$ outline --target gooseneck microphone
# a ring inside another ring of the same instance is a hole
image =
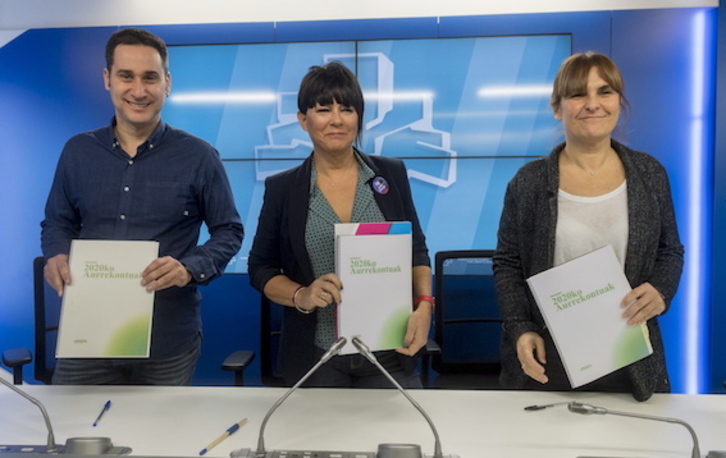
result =
[[[76,437],[67,439],[64,446],[60,446],[56,445],[53,431],[49,416],[45,408],[40,401],[21,390],[7,381],[0,377],[0,382],[34,404],[40,409],[46,424],[48,432],[47,443],[44,450],[40,451],[34,450],[42,447],[30,446],[6,446],[0,447],[0,455],[9,448],[11,453],[15,448],[20,449],[33,449],[32,452],[24,450],[20,453],[31,455],[38,453],[43,454],[91,455],[127,455],[133,450],[129,447],[123,446],[114,446],[109,437]]]
[[[608,414],[621,416],[679,424],[685,427],[689,432],[693,441],[693,446],[691,456],[693,458],[701,458],[698,440],[695,431],[689,424],[682,420],[669,417],[662,417],[619,411],[609,410],[602,407],[598,407],[587,404],[576,402],[569,402],[567,405],[570,412],[586,415],[604,415]]]
[[[341,337],[331,345],[331,346],[314,366],[294,385],[271,407],[264,418],[260,428],[257,447],[256,456],[266,457],[264,441],[264,431],[267,423],[272,414],[289,396],[324,364],[341,350],[347,342],[346,337]]]
[[[388,379],[408,400],[424,417],[428,423],[433,433],[435,439],[434,452],[433,458],[444,458],[441,443],[438,432],[433,422],[429,416],[425,411],[407,392],[383,366],[379,362],[375,356],[367,346],[357,337],[353,337],[351,340],[352,344],[356,347],[360,354],[370,361],[381,373],[385,375]]]
[[[56,453],[59,451],[55,442],[55,438],[49,416],[45,408],[41,402],[19,389],[9,382],[0,377],[0,382],[37,406],[40,410],[43,416],[48,432],[46,450],[47,453]]]

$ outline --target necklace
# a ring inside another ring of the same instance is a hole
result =
[[[571,158],[567,156],[568,161],[576,168],[581,170],[586,173],[590,176],[596,176],[605,166],[608,162],[609,156],[606,156],[602,161],[600,165],[595,169],[589,169],[584,166]]]
[[[357,162],[352,166],[348,166],[345,171],[341,173],[337,180],[334,181],[329,175],[324,173],[318,172],[318,175],[324,178],[328,182],[329,182],[332,187],[335,187],[346,179],[352,170],[357,170]]]

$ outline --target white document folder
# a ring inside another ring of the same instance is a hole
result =
[[[73,240],[69,260],[72,283],[66,286],[63,298],[56,351],[57,358],[143,358],[149,356],[154,294],[141,286],[142,272],[158,255],[158,241]]]
[[[624,297],[632,289],[610,245],[604,247],[531,277],[527,282],[551,333],[573,388],[589,383],[649,355],[653,352],[646,325],[628,325],[622,314],[625,310],[619,305]]]
[[[342,301],[338,306],[337,314],[338,336],[346,337],[349,341],[340,353],[344,354],[357,353],[350,340],[357,335],[372,351],[401,348],[412,308],[412,239],[410,222],[385,222],[381,223],[360,223],[336,224],[336,273],[343,283]]]

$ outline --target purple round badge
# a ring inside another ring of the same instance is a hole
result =
[[[389,185],[385,178],[378,176],[373,178],[371,184],[372,188],[375,192],[379,194],[384,195],[388,193],[390,189]]]

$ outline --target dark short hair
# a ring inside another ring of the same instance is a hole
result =
[[[555,78],[550,104],[553,109],[558,109],[563,98],[567,98],[575,94],[582,93],[586,90],[590,71],[593,67],[597,68],[600,76],[621,98],[621,106],[627,109],[629,104],[624,94],[624,80],[616,64],[606,55],[590,51],[583,53],[575,54],[566,59],[562,64]]]
[[[323,105],[329,105],[335,102],[341,105],[354,108],[358,116],[358,132],[357,137],[359,142],[363,128],[364,102],[362,91],[356,76],[346,67],[338,61],[332,61],[321,66],[311,66],[302,81],[298,93],[298,110],[305,115],[307,110],[314,107],[318,104]]]
[[[151,47],[157,50],[161,58],[163,66],[165,72],[168,72],[168,54],[166,45],[161,38],[145,30],[136,28],[127,28],[116,31],[107,42],[105,50],[106,67],[110,71],[114,62],[114,53],[117,46],[122,45],[141,45]]]

